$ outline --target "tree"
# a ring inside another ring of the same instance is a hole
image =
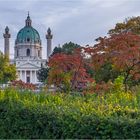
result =
[[[9,63],[8,57],[7,59],[3,54],[0,54],[0,83],[3,83],[1,84],[6,83],[8,82],[16,79],[16,69],[15,65]]]
[[[52,54],[50,55],[52,56],[57,53],[62,53],[62,48],[60,47],[55,47]]]
[[[124,77],[125,90],[127,90],[128,84],[131,78],[132,79],[136,80],[140,79],[140,36],[137,35],[129,32],[126,32],[118,34],[111,35],[111,36],[107,38],[108,37],[101,38],[99,39],[99,43],[94,46],[94,48],[90,48],[90,52],[88,49],[87,52],[91,54],[91,59],[92,65],[95,71],[97,71],[107,62],[111,64],[113,68],[114,69],[121,73]]]
[[[80,45],[70,42],[69,43],[65,43],[62,47],[62,52],[66,54],[73,54],[75,50],[76,49],[80,47]]]
[[[95,80],[97,83],[101,83],[103,81],[107,83],[108,81],[112,81],[113,82],[120,74],[120,72],[116,71],[118,70],[113,69],[113,65],[111,63],[107,62],[105,64],[101,66],[99,70],[94,72],[94,76],[93,76]]]
[[[109,30],[109,32],[107,32],[111,35],[114,34],[118,34],[124,32],[131,32],[136,34],[140,34],[140,16],[136,17],[133,17],[125,19],[125,21],[121,23],[118,23],[116,24],[114,29]]]
[[[139,36],[140,32],[140,17],[139,16],[137,17],[126,18],[123,23],[117,23],[113,29],[109,30],[108,34],[111,36],[116,35],[114,34],[118,35],[122,33],[128,33],[130,32],[134,34],[138,34]],[[104,57],[104,56],[100,54],[101,58],[100,62],[102,59],[103,65],[100,67],[98,63],[97,65],[96,63],[96,67],[98,67],[98,66],[101,68],[97,70],[99,71],[94,71],[94,77],[97,83],[98,82],[104,81],[106,82],[110,80],[112,81],[122,73],[118,71],[117,71],[112,67],[114,66],[106,61],[104,64],[102,57]],[[96,41],[104,43],[104,41],[106,38],[107,37],[101,38],[103,37],[100,37],[96,39]],[[131,81],[128,81],[133,85],[137,84],[140,80],[135,80],[131,79]],[[96,52],[95,54],[94,58],[96,56]],[[99,59],[99,56],[98,57]]]
[[[47,67],[42,67],[37,73],[38,78],[40,82],[46,82],[48,77],[49,68]]]
[[[91,81],[91,79],[86,71],[86,69],[84,67],[84,63],[83,58],[80,53],[75,53],[72,55],[70,55],[62,53],[60,54],[56,54],[51,57],[48,64],[50,68],[49,72],[49,76],[48,78],[49,84],[53,84],[58,87],[62,90],[66,92],[74,89],[83,88],[87,82]]]
[[[73,54],[75,49],[79,48],[80,46],[80,45],[70,42],[69,43],[65,43],[62,47],[55,47],[52,54],[53,55],[57,53],[71,54]]]

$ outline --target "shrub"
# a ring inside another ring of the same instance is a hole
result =
[[[30,83],[26,83],[21,80],[17,81],[13,81],[10,86],[20,89],[24,89],[35,90],[36,88],[36,86],[34,84]]]
[[[29,92],[21,92],[10,89],[4,91],[0,91],[0,138],[3,139],[27,139],[25,138],[34,139],[71,139],[106,139],[140,139],[140,94],[125,93],[125,94],[119,92],[110,94],[105,94],[101,96],[95,94],[91,94],[84,96],[78,95],[62,94],[58,93],[54,94],[47,94],[39,93],[41,94],[36,94]]]

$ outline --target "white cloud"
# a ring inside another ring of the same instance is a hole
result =
[[[3,34],[5,26],[8,25],[12,36],[11,41],[11,53],[13,53],[14,41],[16,37],[17,32],[25,25],[25,19],[27,15],[27,11],[29,11],[33,22],[33,27],[39,31],[42,41],[44,52],[46,51],[46,43],[45,34],[48,27],[51,27],[54,35],[53,42],[54,46],[67,42],[72,41],[79,44],[84,45],[89,44],[93,44],[95,38],[106,35],[109,29],[113,27],[117,22],[121,22],[127,17],[136,16],[140,15],[139,9],[140,9],[140,0],[14,0],[7,0],[5,1],[0,1],[0,42],[1,44],[0,49],[3,49]],[[44,55],[45,57],[45,52]]]

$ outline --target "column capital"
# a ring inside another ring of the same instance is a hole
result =
[[[46,39],[52,39],[53,35],[52,36],[51,30],[52,29],[48,28],[46,36]]]
[[[3,35],[4,38],[10,38],[11,36],[9,32],[9,30],[8,26],[6,26],[5,31],[5,33]]]

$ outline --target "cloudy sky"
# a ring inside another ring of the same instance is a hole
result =
[[[46,47],[46,42],[45,35],[48,27],[51,28],[54,36],[53,39],[53,47],[64,44],[66,42],[71,41],[81,45],[85,45],[89,44],[90,45],[94,44],[94,41],[97,37],[106,35],[109,29],[113,28],[117,22],[122,22],[125,18],[135,16],[140,16],[140,0],[22,0],[0,0],[0,50],[4,51],[3,50],[3,34],[5,26],[9,26],[11,35],[10,44],[10,51],[11,57],[13,56],[14,44],[16,37],[17,33],[25,24],[25,20],[27,16],[27,12],[30,11],[30,15],[32,22],[33,27],[37,29],[40,34],[42,41],[43,51],[43,55],[45,59]]]

